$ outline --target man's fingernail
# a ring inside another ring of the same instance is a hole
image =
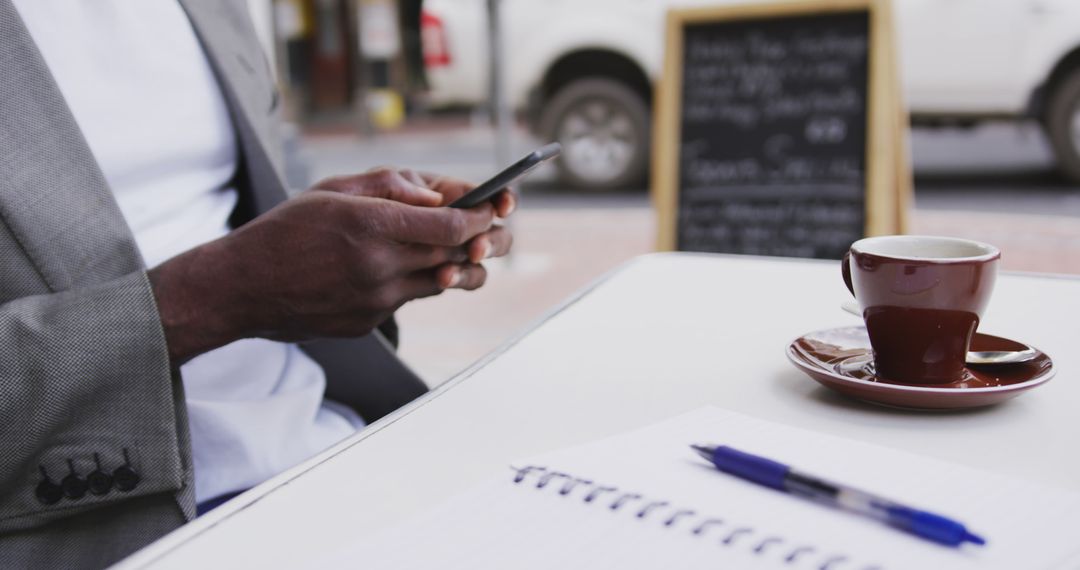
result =
[[[491,243],[487,243],[485,246],[483,257],[485,258],[489,258],[492,256],[493,250],[493,246]]]
[[[454,270],[451,274],[450,280],[448,286],[449,287],[453,287],[460,283],[462,278],[462,274],[460,270]]]

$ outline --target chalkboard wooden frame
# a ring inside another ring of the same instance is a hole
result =
[[[667,16],[663,73],[656,87],[652,163],[652,197],[657,216],[657,249],[661,251],[675,250],[678,242],[680,140],[684,33],[687,25],[834,14],[848,12],[866,13],[869,17],[869,36],[865,168],[865,236],[904,233],[907,228],[907,215],[911,201],[912,185],[907,135],[908,117],[901,98],[891,5],[889,0],[798,0],[784,2],[702,7],[670,10]]]

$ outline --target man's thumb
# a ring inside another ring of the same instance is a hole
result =
[[[360,175],[334,178],[322,181],[316,188],[339,192],[350,195],[386,199],[416,206],[433,207],[441,205],[443,198],[441,194],[426,187],[421,179],[418,185],[396,170],[387,168],[379,168]]]

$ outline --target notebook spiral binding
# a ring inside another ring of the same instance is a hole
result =
[[[522,467],[510,467],[515,472],[513,484],[529,484],[538,491],[548,488],[557,489],[560,496],[577,494],[584,503],[605,505],[609,510],[617,512],[632,512],[636,518],[661,521],[664,528],[688,528],[692,536],[718,539],[719,544],[726,547],[736,546],[750,548],[754,555],[774,557],[786,565],[808,567],[818,570],[885,570],[880,565],[858,565],[847,556],[839,554],[827,554],[812,546],[796,544],[782,537],[760,533],[754,528],[733,524],[721,518],[711,517],[692,509],[680,508],[666,501],[654,500],[637,493],[623,491],[616,487],[602,485],[591,480],[578,477],[541,466],[530,465]]]

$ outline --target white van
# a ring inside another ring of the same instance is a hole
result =
[[[565,147],[559,170],[566,183],[599,190],[643,182],[648,162],[652,86],[661,69],[665,11],[674,6],[746,2],[742,0],[502,0],[508,95],[516,109],[527,110],[533,127],[544,140],[559,140]],[[1080,0],[894,0],[899,31],[902,78],[913,122],[922,125],[965,125],[989,119],[1036,119],[1044,126],[1063,174],[1080,183]],[[475,105],[487,100],[487,39],[486,0],[424,0],[421,26],[431,101],[435,105]]]

